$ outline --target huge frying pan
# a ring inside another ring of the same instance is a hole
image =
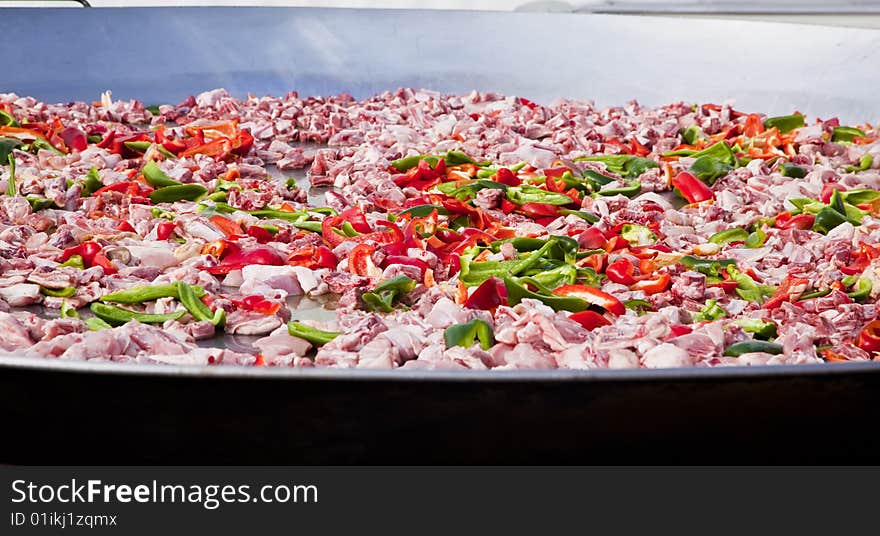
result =
[[[880,456],[877,426],[880,403],[880,363],[817,366],[625,371],[416,372],[219,368],[180,368],[0,358],[0,463],[229,463],[710,462],[877,462]],[[781,114],[797,109],[812,116],[840,116],[843,121],[876,120],[880,31],[744,22],[585,15],[245,8],[160,9],[0,9],[1,89],[50,101],[93,100],[107,88],[118,98],[137,98],[148,103],[176,102],[190,94],[222,85],[237,95],[271,93],[331,94],[346,91],[358,97],[400,86],[420,86],[446,91],[497,90],[547,102],[561,96],[594,99],[601,104],[620,104],[634,97],[651,106],[677,100],[704,102],[736,98],[739,108]]]

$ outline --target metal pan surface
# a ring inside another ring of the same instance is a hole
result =
[[[5,427],[16,440],[0,442],[0,462],[163,463],[281,463],[660,462],[725,460],[735,462],[877,461],[880,442],[872,430],[880,405],[880,363],[823,366],[621,371],[407,372],[137,366],[8,358],[0,361],[0,401]],[[238,96],[250,93],[351,94],[358,98],[404,85],[448,91],[495,90],[545,102],[564,97],[596,100],[600,104],[621,104],[634,98],[645,104],[735,99],[739,107],[781,114],[797,109],[809,115],[856,121],[876,121],[876,66],[880,61],[880,31],[744,22],[590,15],[255,8],[156,8],[98,10],[4,9],[0,48],[23,52],[7,55],[0,89],[49,101],[93,100],[107,88],[118,98],[136,98],[145,102],[175,102],[206,89],[223,86]],[[757,43],[773,42],[774,53],[756,52]]]

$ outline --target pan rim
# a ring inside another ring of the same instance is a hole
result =
[[[487,370],[483,371],[463,370],[373,370],[355,369],[272,367],[174,365],[83,361],[61,361],[54,359],[31,357],[0,357],[0,370],[99,375],[190,379],[197,378],[224,380],[266,380],[344,382],[378,381],[389,382],[434,382],[457,383],[469,382],[494,383],[549,382],[555,383],[632,382],[648,382],[678,380],[709,381],[741,379],[760,380],[774,378],[790,378],[860,374],[880,374],[880,362],[873,361],[827,364],[784,365],[772,366],[688,367],[656,369],[605,369]]]

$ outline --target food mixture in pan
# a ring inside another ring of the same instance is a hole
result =
[[[652,109],[634,103],[602,110],[587,102],[563,100],[548,105],[486,92],[455,96],[407,88],[367,98],[233,97],[221,88],[192,97],[177,105],[146,106],[136,101],[113,101],[109,92],[93,103],[48,104],[12,94],[0,94],[0,355],[154,363],[428,369],[613,368],[795,364],[872,360],[880,348],[876,303],[880,288],[880,132],[872,126],[793,115],[773,117],[715,104],[676,103]]]

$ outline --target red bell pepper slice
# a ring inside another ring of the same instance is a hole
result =
[[[230,140],[226,138],[218,138],[211,141],[188,149],[180,153],[179,157],[185,157],[192,156],[196,154],[201,154],[213,157],[217,159],[222,159],[232,151],[232,144]]]
[[[422,280],[424,280],[425,274],[430,267],[426,262],[420,259],[401,255],[389,255],[384,258],[380,267],[385,268],[390,265],[395,264],[413,266],[419,269]]]
[[[423,159],[419,160],[417,165],[409,169],[405,173],[395,176],[393,179],[396,185],[402,188],[407,187],[412,187],[422,191],[428,189],[438,184],[446,177],[447,171],[445,160],[440,158],[433,169],[427,159]],[[392,173],[397,171],[392,165]]]
[[[567,166],[558,166],[551,168],[547,168],[543,170],[543,175],[546,177],[558,178],[562,176],[566,172],[571,170]]]
[[[564,285],[554,290],[553,294],[558,296],[575,297],[582,299],[591,304],[599,306],[615,315],[621,315],[625,313],[625,306],[616,297],[588,285],[578,284],[573,284],[569,285]]]
[[[536,109],[539,105],[532,101],[526,98],[522,97],[521,96],[518,100],[519,104],[520,104],[527,107],[531,109]]]
[[[126,220],[122,220],[117,227],[117,231],[137,233],[134,227],[127,221]]]
[[[254,139],[251,133],[247,130],[239,130],[236,134],[233,140],[231,153],[241,156],[247,155],[254,143]]]
[[[634,266],[627,258],[620,258],[609,265],[606,269],[605,273],[609,280],[613,282],[625,285],[633,285],[636,281],[633,275],[634,273]]]
[[[605,144],[613,146],[617,148],[622,152],[626,154],[632,154],[632,150],[630,146],[626,145],[617,137],[611,137],[604,141]]]
[[[607,255],[603,254],[592,254],[582,261],[583,266],[591,268],[597,273],[602,273],[607,259]]]
[[[494,177],[494,181],[503,184],[511,186],[519,186],[522,182],[510,169],[506,168],[500,168],[496,173]]]
[[[858,336],[857,342],[857,346],[863,350],[872,353],[880,352],[880,320],[874,320],[866,325],[861,331]]]
[[[556,192],[561,193],[565,191],[565,185],[564,181],[558,181],[550,177],[545,177],[545,185],[548,191]]]
[[[645,279],[637,282],[630,287],[630,289],[635,291],[640,290],[649,295],[657,294],[666,290],[670,287],[671,281],[671,276],[668,274],[661,274],[653,278]]]
[[[233,300],[233,304],[240,308],[266,315],[271,315],[276,313],[281,307],[280,303],[268,300],[261,296],[255,295],[247,296],[240,300]]]
[[[855,254],[856,260],[849,265],[848,266],[840,267],[840,271],[848,275],[855,275],[863,273],[872,260],[880,256],[880,251],[879,249],[861,242],[859,251]]]
[[[107,192],[117,192],[124,193],[133,197],[144,197],[149,195],[153,190],[153,189],[136,181],[124,181],[99,188],[91,195],[94,197],[98,197]]]
[[[324,268],[329,268],[333,269],[337,267],[339,263],[339,259],[334,255],[330,249],[325,246],[308,246],[294,252],[288,257],[287,264],[295,266],[304,266],[311,269]]]
[[[98,147],[107,149],[111,153],[119,154],[124,158],[137,158],[141,154],[128,148],[125,144],[127,142],[153,141],[147,133],[142,132],[126,135],[121,135],[114,131],[110,131],[101,142],[97,144]]]
[[[588,249],[603,249],[607,241],[603,233],[595,227],[590,227],[579,234],[578,241],[581,247]]]
[[[708,285],[710,287],[723,289],[728,294],[733,292],[739,285],[738,281],[728,280],[719,282]]]
[[[372,254],[375,250],[374,246],[366,244],[359,244],[352,249],[348,257],[348,269],[351,274],[362,276],[369,276],[370,268],[372,264]]]
[[[752,138],[765,131],[763,122],[758,114],[749,114],[746,118],[746,120],[743,126],[743,134],[747,137]]]
[[[501,207],[503,213],[509,214],[518,208],[516,204],[512,202],[507,199],[503,199]]]
[[[507,290],[502,280],[496,277],[492,277],[480,284],[464,302],[464,306],[471,309],[492,310],[501,305],[507,305]]]
[[[558,216],[559,207],[558,206],[542,203],[529,202],[523,204],[519,207],[519,211],[528,216],[533,217],[554,217]]]
[[[456,214],[467,215],[469,219],[471,226],[478,229],[486,229],[494,220],[484,213],[482,209],[473,207],[468,204],[456,199],[446,198],[441,201],[442,206],[451,213]]]
[[[368,223],[362,210],[356,207],[352,207],[344,211],[337,216],[340,220],[339,223],[346,222],[350,223],[354,230],[360,233],[368,233],[372,232],[372,229]]]
[[[268,247],[262,246],[244,251],[236,244],[232,242],[225,242],[225,246],[222,259],[218,265],[213,267],[207,268],[208,272],[215,275],[227,274],[231,271],[239,269],[249,265],[284,265],[284,259],[276,252]]]
[[[808,230],[812,228],[815,221],[816,216],[811,214],[801,214],[789,217],[780,223],[778,217],[775,223],[776,227],[784,230],[791,229],[795,229]]]
[[[633,246],[635,247],[630,247],[629,252],[632,255],[642,260],[648,259],[652,259],[657,256],[658,250],[654,249],[654,246]]]
[[[240,225],[236,222],[226,217],[219,215],[214,215],[209,218],[209,221],[228,237],[240,236],[244,233]]]
[[[791,276],[787,276],[780,285],[775,292],[762,306],[766,309],[772,309],[780,306],[784,302],[795,302],[805,291],[808,287],[810,283],[808,279]]]
[[[258,243],[264,244],[269,242],[273,240],[274,234],[268,230],[262,227],[257,225],[247,227],[245,234],[254,238],[258,241]]]
[[[169,239],[172,235],[175,229],[175,224],[172,222],[162,222],[156,227],[157,235],[158,240],[165,240]]]
[[[101,266],[106,276],[107,275],[112,275],[118,272],[118,270],[114,264],[105,256],[103,252],[98,252],[94,257],[91,262],[92,266]]]
[[[690,203],[696,203],[714,199],[714,192],[702,181],[689,172],[682,172],[672,179],[673,186],[678,189],[682,196]]]
[[[577,322],[587,330],[592,330],[598,327],[609,325],[612,323],[602,315],[594,311],[586,310],[572,314],[569,318]]]
[[[102,266],[106,275],[112,275],[118,271],[115,266],[102,252],[102,246],[96,242],[89,241],[81,244],[64,250],[58,261],[62,263],[66,261],[71,257],[78,254],[83,260],[83,264],[87,268],[94,266]]]
[[[689,326],[679,324],[674,325],[670,326],[670,333],[669,338],[673,338],[692,333],[693,329]]]
[[[322,235],[324,239],[330,246],[334,247],[349,239],[333,230],[341,225],[345,222],[349,222],[354,230],[360,233],[372,233],[372,229],[367,222],[364,214],[359,207],[352,207],[334,216],[325,217],[322,223]]]
[[[71,257],[75,255],[81,256],[86,267],[90,267],[94,258],[101,250],[102,246],[96,242],[88,241],[64,250],[58,261],[62,263],[66,261]]]
[[[847,188],[841,185],[832,183],[825,183],[820,194],[820,200],[824,203],[829,203],[832,196],[835,190],[842,192],[846,192]]]
[[[59,134],[65,145],[72,150],[81,151],[85,150],[88,146],[88,142],[85,133],[74,127],[68,127],[63,130]]]
[[[638,141],[637,137],[633,136],[631,140],[631,145],[630,150],[631,154],[644,157],[650,154],[650,150]]]
[[[605,247],[606,251],[610,252],[617,251],[622,249],[626,249],[630,245],[628,241],[620,236],[612,236],[606,243]]]

